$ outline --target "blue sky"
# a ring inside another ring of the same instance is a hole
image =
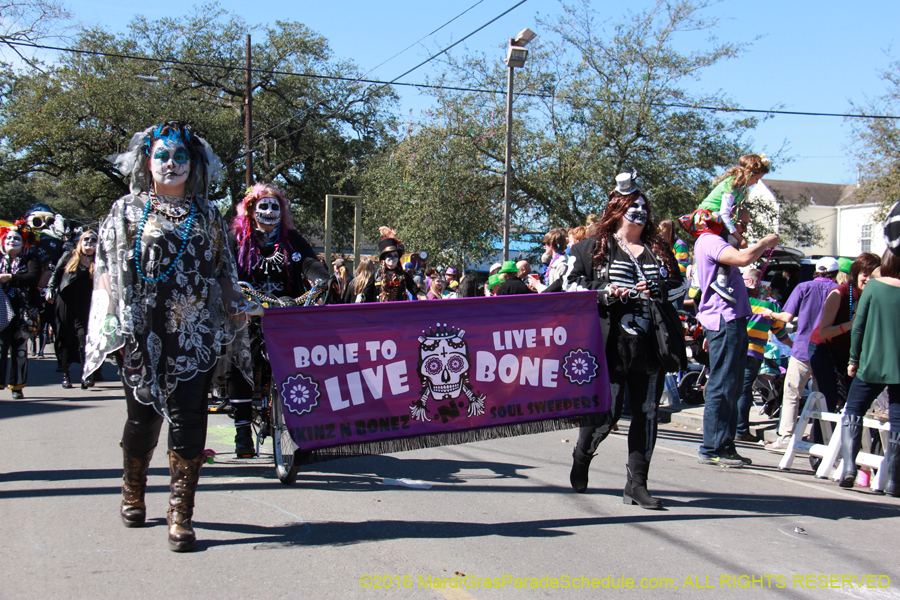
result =
[[[900,52],[890,53],[900,19],[900,3],[893,1],[870,1],[852,4],[845,1],[726,0],[709,7],[705,13],[723,20],[717,34],[723,40],[755,42],[743,56],[708,70],[694,86],[707,92],[722,91],[742,107],[837,113],[849,112],[851,100],[858,103],[882,95],[887,88],[879,75]],[[353,59],[366,72],[474,4],[478,0],[445,0],[441,2],[418,0],[244,1],[224,0],[220,5],[256,25],[282,20],[298,20],[326,37],[337,57]],[[793,162],[777,164],[772,178],[831,183],[850,183],[856,180],[855,162],[850,155],[851,127],[842,118],[830,117],[776,116],[761,124],[753,135],[754,149],[771,153],[786,145]],[[389,80],[513,6],[519,0],[485,0],[443,30],[373,72],[370,77]],[[152,19],[178,16],[191,11],[188,3],[166,0],[137,4],[90,0],[64,2],[80,21],[122,32],[136,13]],[[457,47],[497,54],[499,62],[505,53],[498,46],[526,26],[541,34],[534,15],[548,16],[561,12],[557,0],[530,0]],[[652,3],[646,0],[613,3],[594,0],[595,10],[616,20],[629,7],[636,10]],[[429,101],[411,88],[397,88],[403,99],[403,114],[426,109]],[[403,79],[409,82],[421,82],[440,69],[431,63]]]

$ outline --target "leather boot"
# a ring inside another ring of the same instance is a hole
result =
[[[580,494],[586,491],[588,483],[588,474],[590,463],[594,455],[584,453],[577,445],[573,452],[573,465],[570,474],[570,482],[573,489]]]
[[[62,387],[66,389],[72,388],[71,380],[70,377],[69,368],[67,367],[63,369],[62,380]]]
[[[882,468],[887,468],[886,473],[885,493],[894,497],[900,497],[900,432],[892,431],[888,433],[888,439]]]
[[[146,518],[146,508],[144,500],[149,465],[155,450],[151,449],[145,456],[139,457],[130,456],[123,448],[124,466],[122,497],[120,515],[124,525],[130,528],[144,526]]]
[[[631,505],[638,504],[641,508],[655,510],[660,510],[663,508],[662,503],[659,499],[652,497],[647,489],[647,477],[649,469],[649,463],[645,461],[637,461],[632,459],[626,466],[627,476],[627,480],[623,496],[623,503]]]
[[[860,450],[863,427],[862,426],[863,417],[859,416],[845,414],[842,421],[841,436],[841,453],[843,460],[843,467],[839,482],[839,486],[843,488],[852,488],[857,476],[857,471],[856,458]]]
[[[236,427],[235,444],[235,452],[237,458],[253,458],[256,454],[255,446],[252,434],[252,429],[250,425],[245,425]]]
[[[201,453],[188,461],[170,449],[168,453],[171,480],[169,506],[167,517],[168,527],[168,545],[170,550],[176,552],[190,552],[195,550],[196,540],[192,524],[192,519],[195,495],[199,479],[200,470],[205,458]]]

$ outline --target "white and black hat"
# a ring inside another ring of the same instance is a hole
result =
[[[639,191],[639,187],[636,182],[637,173],[636,171],[632,173],[625,172],[616,176],[616,191],[622,195],[628,195]]]

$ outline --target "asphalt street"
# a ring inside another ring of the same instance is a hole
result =
[[[663,512],[622,504],[627,421],[603,445],[592,466],[588,493],[573,493],[567,481],[576,429],[394,454],[336,460],[302,468],[295,486],[285,487],[275,478],[270,443],[260,458],[239,461],[233,454],[233,424],[227,415],[211,414],[207,446],[219,453],[215,464],[204,466],[194,512],[199,551],[180,555],[167,550],[165,516],[168,488],[164,430],[150,469],[147,528],[125,529],[118,518],[123,458],[118,443],[125,417],[124,399],[112,365],[104,366],[106,381],[89,390],[61,389],[53,355],[32,361],[25,401],[12,401],[8,390],[0,391],[0,565],[0,598],[184,599],[207,598],[389,598],[508,599],[530,597],[577,598],[900,598],[900,499],[840,489],[833,482],[816,479],[803,458],[788,473],[777,469],[779,457],[755,445],[741,444],[741,452],[755,461],[752,467],[740,469],[700,466],[695,458],[701,432],[678,424],[663,424],[650,471],[651,491],[665,502]],[[385,484],[386,478],[426,481],[428,490]]]

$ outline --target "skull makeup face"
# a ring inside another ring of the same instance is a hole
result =
[[[16,255],[21,251],[23,244],[23,239],[20,233],[16,231],[9,231],[3,241],[3,249],[6,254],[12,255]]]
[[[646,206],[646,200],[641,196],[634,201],[625,214],[624,217],[627,221],[631,222],[637,225],[643,225],[647,223],[648,213]]]
[[[383,260],[387,269],[392,270],[396,268],[399,263],[399,255],[397,251],[393,251],[386,254]]]
[[[277,197],[264,197],[259,199],[255,207],[254,217],[257,229],[267,232],[274,230],[279,224],[281,220],[281,206]]]
[[[158,186],[173,187],[182,185],[186,182],[189,175],[191,165],[188,150],[184,145],[168,139],[158,139],[151,148],[150,170],[154,181]]]
[[[430,335],[422,339],[420,346],[420,376],[435,400],[458,398],[462,392],[464,379],[467,378],[470,364],[467,353],[467,346],[463,339],[464,331],[455,332],[439,330],[436,334]]]
[[[85,233],[81,239],[81,244],[82,252],[86,255],[93,255],[96,249],[98,238],[96,234],[92,232],[87,232],[89,233]]]

